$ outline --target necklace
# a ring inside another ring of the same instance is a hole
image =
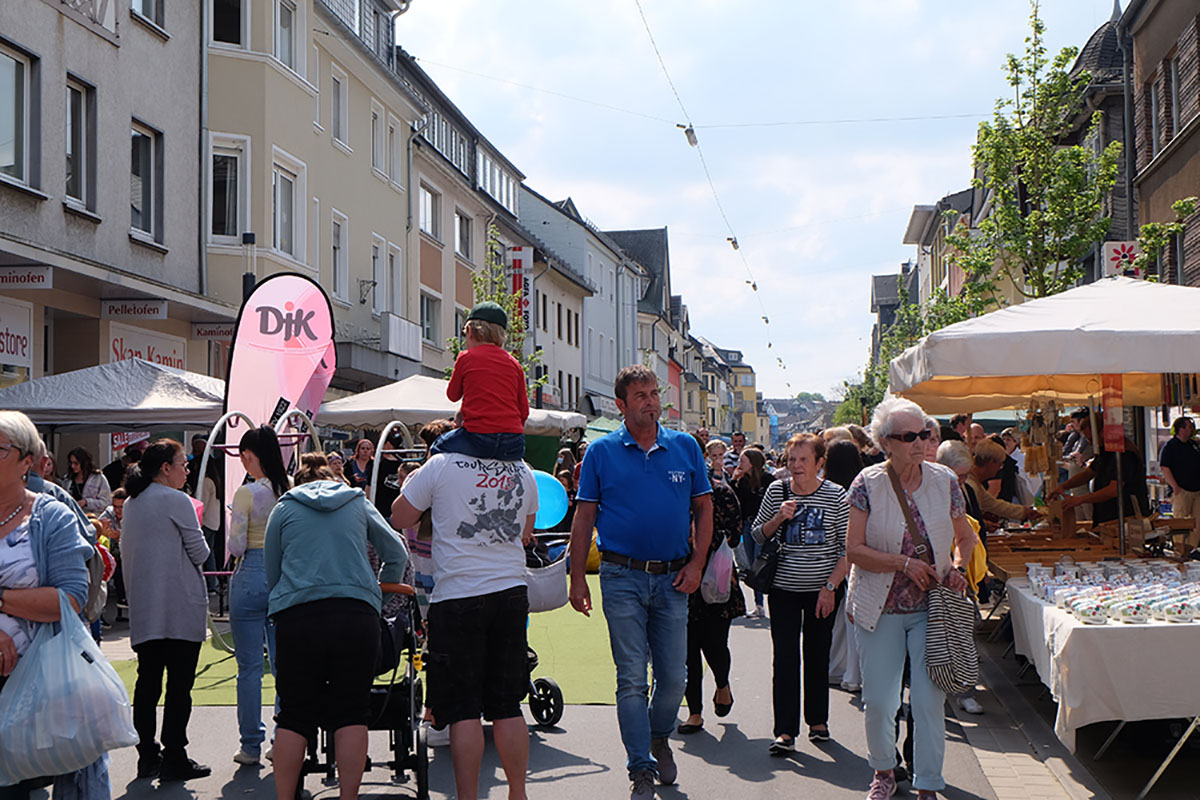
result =
[[[14,511],[2,520],[0,520],[0,527],[4,526],[19,514],[22,510],[26,501],[22,497],[22,501]]]

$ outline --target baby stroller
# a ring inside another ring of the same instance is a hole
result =
[[[535,534],[534,542],[526,547],[526,577],[528,589],[530,613],[535,613],[553,610],[566,604],[568,598],[566,580],[566,547],[567,537],[560,533]],[[555,681],[548,677],[533,678],[532,674],[538,665],[538,654],[529,646],[528,651],[528,665],[530,680],[528,695],[530,711],[538,727],[549,728],[556,726],[563,716],[564,707],[562,691]]]
[[[383,765],[392,771],[391,780],[394,784],[408,783],[410,771],[415,778],[415,797],[419,800],[429,800],[428,744],[420,724],[423,706],[423,690],[420,678],[420,639],[423,635],[420,616],[411,585],[385,583],[380,585],[383,593],[405,595],[406,601],[395,618],[384,618],[382,625],[379,676],[389,675],[388,683],[373,685],[371,692],[371,718],[367,730],[388,732],[390,759]],[[322,781],[327,786],[336,784],[334,741],[331,731],[320,728],[315,740],[310,740],[297,789],[297,800],[302,796],[304,776],[310,773],[324,773]],[[376,766],[368,756],[366,772]]]

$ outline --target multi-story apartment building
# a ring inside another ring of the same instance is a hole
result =
[[[406,213],[416,189],[408,167],[413,125],[428,113],[428,104],[393,70],[393,26],[404,5],[393,0],[276,0],[268,3],[232,0],[207,4],[212,13],[207,28],[207,82],[205,232],[212,295],[233,305],[242,297],[242,274],[247,270],[242,233],[253,232],[257,241],[255,263],[249,267],[257,280],[280,271],[294,271],[319,281],[333,303],[338,366],[332,386],[346,390],[372,388],[419,372],[421,357],[415,272]]]
[[[969,225],[974,190],[967,189],[943,197],[935,205],[914,205],[902,242],[917,246],[916,270],[913,279],[918,292],[909,292],[909,301],[924,306],[939,288],[951,296],[957,296],[962,286],[964,271],[951,260],[952,250],[945,240],[959,225]]]
[[[579,410],[583,404],[584,341],[583,308],[586,298],[594,295],[595,287],[566,260],[554,252],[533,233],[517,222],[504,221],[500,226],[500,240],[508,255],[507,265],[512,269],[520,263],[522,271],[510,273],[515,287],[519,285],[526,328],[525,349],[527,353],[539,352],[539,369],[546,380],[541,390],[542,405],[567,410]],[[536,394],[530,402],[536,404]],[[516,252],[517,247],[527,248]]]
[[[1200,2],[1189,0],[1170,2],[1131,0],[1118,23],[1118,39],[1131,36],[1132,74],[1127,73],[1126,91],[1132,91],[1134,142],[1126,145],[1134,147],[1134,179],[1139,223],[1174,221],[1175,215],[1171,207],[1176,200],[1200,194],[1200,15]],[[1160,267],[1160,280],[1200,287],[1200,212],[1187,219],[1185,232],[1165,252]]]
[[[729,368],[729,382],[733,404],[732,414],[733,432],[744,432],[749,440],[757,434],[757,401],[756,378],[753,367],[744,361],[742,352],[713,346],[715,351]]]
[[[741,419],[734,411],[735,402],[732,384],[732,372],[716,346],[703,337],[694,337],[695,344],[699,347],[701,355],[701,382],[703,390],[706,419],[706,424],[711,433],[729,436],[735,429],[734,418]]]
[[[223,361],[205,338],[193,335],[193,323],[231,321],[237,306],[213,295],[203,264],[202,214],[197,206],[201,177],[201,3],[48,3],[37,0],[8,0],[0,5],[0,288],[0,329],[7,330],[0,354],[0,383],[11,383],[135,356],[203,373],[218,373]],[[108,437],[87,437],[84,443],[98,459],[108,456]]]
[[[637,362],[636,304],[643,291],[646,279],[644,270],[623,252],[620,246],[583,216],[570,198],[555,203],[522,184],[521,222],[539,239],[545,242],[595,289],[595,293],[584,298],[580,326],[583,348],[582,411],[592,415],[618,416],[613,391],[615,376],[621,367]]]

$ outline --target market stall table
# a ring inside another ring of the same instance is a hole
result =
[[[1055,735],[1073,752],[1077,729],[1096,722],[1117,721],[1123,723],[1109,740],[1109,744],[1127,721],[1188,718],[1191,724],[1138,797],[1146,795],[1200,722],[1200,692],[1192,691],[1196,666],[1200,661],[1200,623],[1172,623],[1156,621],[1140,624],[1111,622],[1101,625],[1085,625],[1064,610],[1037,598],[1026,579],[1010,580],[1008,591],[1016,652],[1030,661],[1058,704]],[[1147,679],[1147,654],[1153,654],[1153,678]]]

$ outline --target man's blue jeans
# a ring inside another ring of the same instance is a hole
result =
[[[251,755],[260,755],[262,743],[266,735],[266,728],[262,720],[262,681],[264,669],[263,651],[266,644],[272,673],[274,673],[275,649],[275,625],[267,617],[269,591],[265,574],[264,551],[259,548],[247,550],[230,581],[230,624],[238,670],[237,679],[237,712],[242,750]]]
[[[600,569],[602,607],[608,627],[617,680],[616,695],[618,722],[627,755],[627,768],[630,776],[641,770],[658,771],[649,751],[652,738],[666,738],[674,729],[686,685],[687,596],[672,587],[678,572],[655,575],[604,561]],[[653,667],[653,690],[651,694],[647,675],[648,665]]]

